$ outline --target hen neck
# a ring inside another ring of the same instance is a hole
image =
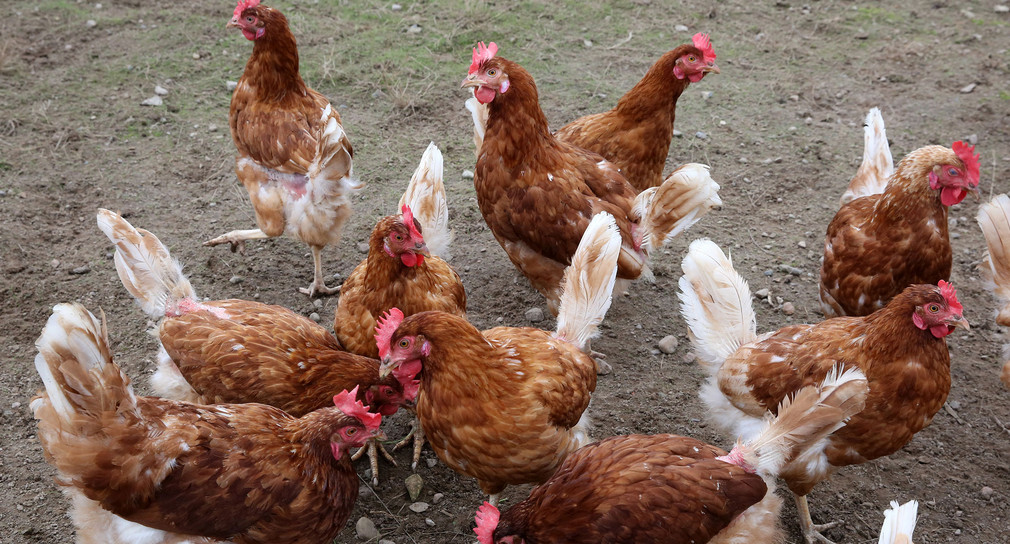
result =
[[[307,89],[299,73],[299,57],[295,38],[287,27],[271,27],[261,38],[255,40],[253,52],[247,63],[243,76],[246,81],[256,92],[258,97],[265,100],[281,100],[290,95],[300,97],[306,95]]]
[[[619,100],[614,110],[624,116],[645,121],[658,122],[666,119],[671,128],[674,122],[676,105],[681,95],[691,82],[686,77],[679,79],[673,75],[673,69],[677,59],[682,53],[678,48],[665,54],[653,64],[642,79]]]
[[[512,87],[505,93],[499,93],[490,103],[485,142],[495,142],[495,148],[501,155],[506,165],[514,165],[527,159],[534,150],[557,142],[550,132],[546,117],[539,105],[535,83],[518,77],[510,81]]]

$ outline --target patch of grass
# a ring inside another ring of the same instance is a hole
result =
[[[877,24],[888,24],[893,25],[903,22],[904,16],[884,8],[871,6],[869,7],[859,7],[855,12],[856,15],[855,20],[858,22],[865,22]]]

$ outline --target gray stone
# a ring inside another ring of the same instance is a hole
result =
[[[361,242],[357,244],[357,248],[360,253],[364,253],[367,254],[369,250],[369,244],[365,242]]]
[[[427,511],[429,508],[429,504],[425,502],[414,502],[407,507],[411,510],[416,513],[421,513]]]
[[[785,315],[793,315],[795,312],[795,308],[792,302],[785,302],[782,306],[782,310]]]
[[[415,473],[410,475],[404,480],[405,486],[412,501],[416,501],[420,495],[424,482],[422,477]]]
[[[433,504],[437,504],[443,499],[444,495],[443,493],[435,493],[432,497],[432,502]]]
[[[233,81],[230,80],[226,81],[226,88],[229,92],[234,91],[237,86],[237,81]]]
[[[320,322],[321,318],[319,314],[315,312],[312,312],[309,316],[310,319],[315,322]]]
[[[239,284],[243,282],[244,281],[244,277],[239,275],[234,275],[229,279],[229,283],[234,284]]]
[[[153,106],[155,107],[163,105],[163,99],[159,96],[155,95],[142,101],[141,104],[143,106]]]
[[[674,353],[678,345],[678,341],[676,337],[672,335],[668,335],[661,339],[658,343],[658,347],[663,353],[670,354]]]
[[[75,275],[81,275],[89,273],[91,270],[89,265],[85,265],[74,268],[70,272],[70,274]]]
[[[675,31],[680,32],[687,32],[690,30],[689,29],[686,25],[680,24],[674,26]]]
[[[970,83],[960,89],[960,92],[965,94],[973,92],[977,85],[976,83]]]
[[[379,533],[373,521],[366,517],[361,517],[356,523],[355,529],[357,538],[361,540],[372,540],[378,538]]]
[[[168,90],[161,86],[160,85],[156,85],[154,89],[155,94],[161,96],[166,96],[169,92]]]
[[[704,132],[703,131],[699,131],[695,133],[696,138],[701,139],[703,140],[708,139],[708,135]]]
[[[981,489],[981,493],[984,498],[988,499],[993,495],[994,491],[990,486],[985,486]]]
[[[536,323],[540,322],[544,320],[544,313],[542,309],[538,307],[528,309],[525,313],[525,318],[532,323]]]
[[[474,177],[474,172],[473,172],[469,170],[464,170],[460,176],[464,179],[473,179]]]

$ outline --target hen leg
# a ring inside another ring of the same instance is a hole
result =
[[[425,436],[419,421],[415,413],[411,426],[411,431],[398,443],[393,448],[394,451],[405,445],[409,441],[413,438],[413,455],[411,468],[416,471],[417,467],[425,441]]]
[[[203,243],[204,246],[214,246],[225,243],[231,244],[231,251],[234,252],[238,250],[243,256],[245,253],[245,240],[265,239],[270,237],[260,229],[252,229],[250,230],[238,230],[232,231]]]
[[[372,472],[373,485],[377,486],[379,482],[378,479],[378,456],[381,451],[383,456],[395,466],[397,466],[396,462],[386,449],[382,445],[377,438],[373,438],[368,441],[367,445],[361,448],[351,456],[351,461],[356,461],[367,451]]]
[[[819,542],[825,544],[835,544],[824,536],[819,532],[829,529],[838,525],[838,522],[833,522],[817,525],[813,524],[810,514],[806,496],[794,495],[798,511],[798,516],[803,534],[807,543],[812,544]]]
[[[300,288],[299,291],[304,294],[314,297],[318,295],[328,296],[338,293],[340,289],[339,287],[334,288],[330,288],[325,285],[322,272],[321,253],[322,246],[311,246],[314,262],[314,279],[308,288]]]
[[[583,351],[593,359],[596,364],[596,370],[598,375],[605,375],[610,374],[613,370],[612,366],[605,360],[606,356],[602,353],[591,350],[591,341],[587,340],[585,347]]]

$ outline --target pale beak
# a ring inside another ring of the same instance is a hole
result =
[[[968,321],[962,315],[952,316],[944,321],[948,326],[957,327],[961,327],[966,330],[970,330],[970,326]]]
[[[702,68],[702,73],[710,73],[719,74],[720,70],[718,66],[713,62]]]
[[[414,252],[430,258],[430,253],[425,243],[416,243],[415,246]]]
[[[470,74],[461,82],[461,88],[474,87],[479,87],[485,83],[481,81],[476,73]]]
[[[388,357],[381,360],[380,364],[379,373],[380,380],[386,378],[392,371],[395,366]]]
[[[240,28],[237,17],[233,17],[226,25],[226,29],[229,28]]]
[[[372,436],[372,437],[377,439],[380,440],[387,440],[387,436],[381,429],[377,429]]]
[[[974,186],[976,187],[970,187],[969,190],[973,195],[975,198],[976,202],[978,202],[981,200],[980,191],[978,186]]]

